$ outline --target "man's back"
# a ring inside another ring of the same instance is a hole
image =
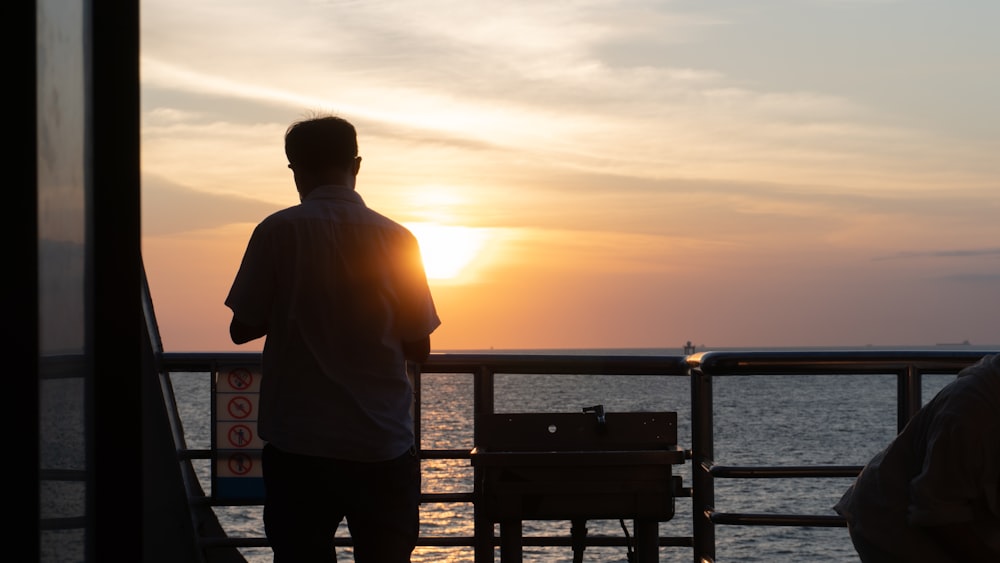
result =
[[[416,239],[400,225],[367,208],[355,191],[332,187],[318,187],[303,198],[302,204],[275,213],[260,223],[251,240],[238,280],[273,279],[273,287],[253,282],[234,284],[230,300],[256,302],[255,291],[274,296],[267,313],[268,335],[264,351],[264,376],[260,409],[260,430],[262,438],[297,453],[362,460],[391,458],[412,445],[412,426],[409,416],[412,390],[406,377],[402,341],[426,331],[427,300],[415,298],[426,291]]]

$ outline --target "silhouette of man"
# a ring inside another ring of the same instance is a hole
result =
[[[354,188],[361,163],[354,125],[336,116],[319,116],[292,124],[285,133],[285,151],[301,203],[269,215],[255,228],[225,303],[233,312],[229,335],[238,345],[264,336],[258,429],[265,444],[262,455],[265,498],[263,521],[276,563],[336,561],[333,536],[340,522],[346,518],[357,562],[380,563],[408,562],[419,533],[420,468],[416,453],[411,410],[413,393],[405,362],[423,362],[430,352],[430,335],[440,323],[426,279],[416,238],[402,226],[368,208]]]
[[[834,508],[846,518],[852,540],[863,563],[899,562],[916,563],[1000,563],[1000,354],[985,356],[980,362],[963,370],[933,398],[918,411],[892,443],[869,462]]]

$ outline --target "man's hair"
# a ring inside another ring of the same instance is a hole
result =
[[[319,116],[292,123],[285,133],[285,153],[291,167],[314,171],[319,171],[332,168],[347,169],[358,155],[357,135],[354,126],[346,120],[335,116]]]

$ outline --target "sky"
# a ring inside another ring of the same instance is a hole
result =
[[[1000,344],[1000,78],[1000,3],[995,0],[640,0],[490,1],[144,0],[141,5],[142,252],[164,347],[169,352],[259,350],[261,340],[237,348],[228,339],[230,312],[223,304],[252,229],[264,216],[299,202],[282,149],[287,125],[321,111],[341,116],[357,125],[362,163],[357,190],[369,206],[411,228],[420,242],[441,324],[431,338],[434,351],[505,349],[680,348],[687,340],[701,347],[923,346],[944,343]]]

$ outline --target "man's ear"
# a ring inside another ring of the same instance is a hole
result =
[[[356,176],[359,172],[362,159],[362,157],[358,156],[354,159],[352,166],[352,173]]]

